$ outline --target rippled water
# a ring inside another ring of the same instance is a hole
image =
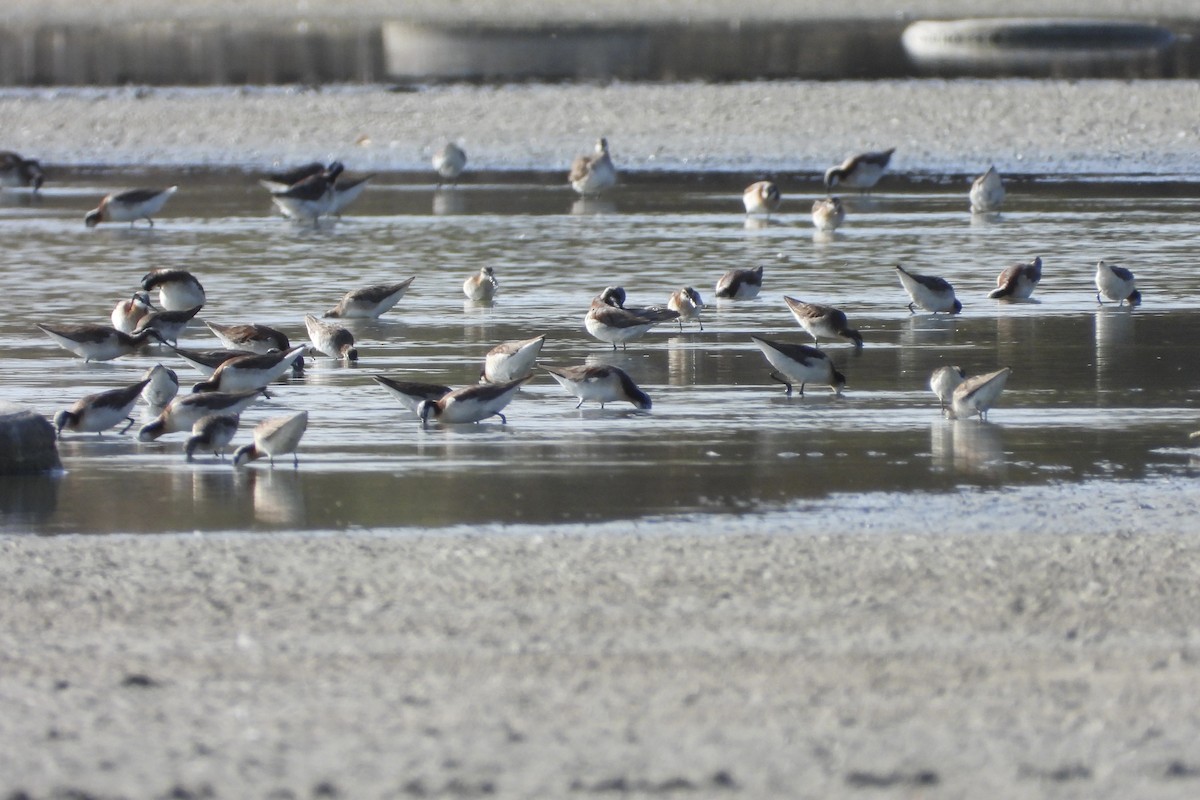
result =
[[[351,287],[417,276],[408,295],[378,322],[350,321],[363,358],[353,367],[322,358],[246,413],[236,443],[247,442],[254,422],[298,408],[311,412],[298,470],[259,462],[240,470],[208,457],[186,463],[181,432],[147,444],[129,435],[67,435],[60,444],[65,473],[53,478],[6,478],[0,485],[0,525],[9,530],[109,532],[326,528],[619,519],[667,513],[762,509],[837,492],[879,490],[931,491],[966,486],[1135,477],[1188,470],[1188,432],[1198,427],[1195,343],[1200,335],[1200,196],[1176,184],[1032,181],[1011,186],[1007,212],[991,222],[971,218],[961,183],[897,183],[874,196],[847,198],[848,222],[833,238],[815,238],[807,210],[819,187],[784,184],[785,206],[767,227],[746,226],[740,211],[741,178],[680,176],[633,179],[606,200],[580,201],[553,176],[525,183],[474,184],[438,191],[420,176],[380,176],[345,218],[314,230],[279,219],[253,177],[235,173],[113,174],[98,172],[59,179],[38,200],[10,192],[0,196],[6,251],[0,270],[2,372],[0,398],[26,404],[48,416],[84,394],[129,383],[160,361],[176,369],[187,386],[202,376],[161,351],[92,365],[60,349],[32,325],[39,321],[102,321],[152,267],[187,268],[199,277],[209,294],[204,320],[267,323],[304,342],[303,314],[328,309]],[[547,334],[542,364],[614,363],[628,370],[655,402],[649,413],[619,405],[582,408],[543,372],[530,382],[498,422],[425,429],[370,378],[378,374],[458,385],[475,382],[485,352],[499,342]],[[860,355],[841,343],[826,347],[849,380],[843,398],[819,386],[788,399],[749,334],[808,342],[781,300],[784,294],[842,306],[867,341]],[[625,286],[631,306],[664,303],[671,289],[693,284],[709,303],[702,331],[665,325],[617,354],[588,336],[581,323],[591,297],[611,283]],[[1009,364],[1014,373],[989,423],[944,420],[926,383],[932,369],[948,362],[978,373]],[[112,187],[181,184],[153,230],[119,225],[86,230],[81,217]],[[965,307],[957,319],[910,314],[892,266],[897,263],[952,280]],[[1135,270],[1146,302],[1135,311],[1097,306],[1092,275],[1099,257]],[[1036,255],[1046,264],[1035,302],[1007,303],[985,298],[1001,268]],[[764,290],[754,302],[716,302],[712,286],[725,269],[765,264]],[[483,264],[493,266],[502,286],[493,306],[467,304],[460,283]],[[180,342],[196,349],[220,346],[202,325],[193,325]]]

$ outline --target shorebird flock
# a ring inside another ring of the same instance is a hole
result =
[[[259,323],[205,324],[223,347],[204,350],[179,347],[179,340],[209,299],[197,275],[183,269],[158,269],[143,276],[137,289],[110,311],[110,324],[41,322],[37,326],[57,344],[87,361],[111,360],[156,345],[199,371],[205,377],[180,394],[179,374],[161,363],[147,371],[138,382],[83,397],[54,416],[57,433],[102,433],[125,423],[122,434],[134,424],[132,409],[141,399],[156,415],[136,433],[141,442],[179,431],[191,433],[183,446],[187,460],[204,451],[222,459],[237,437],[241,413],[269,392],[271,385],[288,374],[302,375],[306,358],[326,357],[355,363],[361,357],[352,332],[338,320],[376,319],[397,306],[415,278],[349,290],[333,308],[303,317],[309,343],[293,345],[284,333]],[[457,388],[397,376],[375,375],[374,381],[425,425],[474,423],[495,417],[506,424],[504,410],[534,374],[545,334],[524,340],[500,343],[485,356],[478,383]],[[811,384],[826,385],[840,395],[847,381],[820,344],[845,340],[858,351],[868,345],[842,309],[785,295],[782,301],[812,344],[748,336],[788,395]],[[628,307],[624,287],[610,285],[594,297],[582,320],[585,331],[614,350],[627,347],[658,325],[694,323],[701,332],[705,302],[695,286],[679,287],[662,306]],[[260,178],[259,182],[283,216],[318,227],[322,217],[338,215],[359,197],[373,175],[348,178],[341,162],[313,163]],[[959,366],[944,366],[930,375],[929,386],[947,416],[986,420],[1013,372],[1008,366],[970,377]],[[885,173],[895,149],[858,154],[824,172],[826,195],[812,202],[812,223],[819,233],[832,233],[846,222],[846,208],[834,189],[871,192]],[[625,402],[646,411],[653,401],[621,367],[601,364],[539,367],[582,404]],[[88,228],[104,223],[154,224],[154,220],[179,187],[135,189],[108,194],[83,218]],[[259,457],[294,456],[308,423],[307,411],[262,421],[252,432],[253,442],[234,449],[234,467]],[[920,274],[897,263],[895,272],[911,313],[956,315],[964,309],[951,284],[940,276]],[[599,195],[618,185],[618,173],[605,138],[598,139],[592,152],[575,158],[566,181],[581,196]],[[1131,271],[1100,260],[1095,271],[1096,299],[1132,308],[1142,301]],[[1042,259],[1037,258],[1002,269],[988,299],[1028,300],[1042,278]],[[758,298],[764,283],[764,266],[730,269],[715,282],[713,293],[719,300],[742,301]],[[999,213],[1006,195],[1001,177],[993,165],[973,183],[967,196],[971,214]],[[0,185],[38,190],[45,180],[39,163],[10,152],[0,152]],[[784,200],[773,180],[757,180],[744,189],[745,218],[770,218]],[[468,159],[458,144],[448,143],[431,158],[438,186],[460,180]],[[492,267],[484,267],[463,279],[462,292],[469,302],[490,303],[501,285]]]

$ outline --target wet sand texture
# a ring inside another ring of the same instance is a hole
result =
[[[1138,521],[1138,500],[1035,490],[1030,510],[1046,514],[1066,503],[1077,520],[1095,511],[1128,515],[1106,535],[987,532],[967,523],[965,535],[824,535],[802,513],[785,519],[714,518],[729,533],[704,534],[697,525],[610,525],[594,530],[414,536],[6,538],[0,563],[3,668],[0,672],[0,790],[44,797],[69,788],[99,797],[227,797],[586,796],[623,791],[630,796],[993,796],[1186,797],[1198,791],[1195,628],[1200,544],[1180,533],[1187,494],[1169,486]],[[1014,497],[980,493],[931,503],[941,519],[997,516]],[[895,516],[882,496],[850,515],[867,529]],[[812,510],[821,523],[836,525],[835,502]]]

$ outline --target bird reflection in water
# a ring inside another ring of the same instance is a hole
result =
[[[957,474],[1003,477],[1007,472],[1007,463],[1003,449],[1002,428],[995,424],[973,420],[944,420],[938,419],[931,424],[930,435],[933,462],[936,467]]]

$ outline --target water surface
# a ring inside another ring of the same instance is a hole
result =
[[[895,490],[917,493],[965,487],[1144,477],[1189,471],[1188,432],[1200,427],[1194,365],[1200,317],[1199,199],[1185,186],[1103,181],[1040,181],[1011,187],[1007,210],[996,219],[971,218],[961,182],[896,184],[869,197],[847,197],[848,221],[834,237],[815,236],[808,213],[816,185],[784,185],[785,206],[766,226],[745,223],[734,178],[642,177],[601,200],[580,200],[554,177],[438,190],[419,175],[380,176],[346,216],[313,229],[280,219],[253,177],[236,173],[93,173],[58,181],[38,199],[7,191],[0,199],[7,249],[0,272],[2,372],[0,399],[26,404],[48,416],[84,394],[130,383],[159,361],[177,370],[185,387],[202,376],[165,351],[90,365],[58,347],[32,325],[40,321],[102,321],[150,268],[188,268],[202,280],[210,298],[200,317],[220,323],[262,321],[304,342],[303,314],[328,309],[351,287],[417,276],[408,295],[379,321],[351,321],[362,359],[351,367],[322,357],[244,414],[240,445],[258,420],[305,408],[311,413],[299,469],[260,462],[239,470],[208,456],[186,463],[181,432],[144,444],[131,435],[68,435],[61,441],[63,475],[0,482],[0,526],[9,531],[70,532],[313,529],[632,519],[651,515],[768,509],[840,492]],[[495,343],[546,334],[543,364],[613,363],[625,368],[655,401],[649,413],[620,405],[582,408],[543,372],[527,385],[499,422],[425,429],[370,378],[375,374],[461,385],[476,381],[483,356]],[[786,397],[749,335],[808,342],[781,300],[784,294],[843,307],[867,342],[860,354],[844,343],[826,345],[849,382],[843,397],[811,385],[804,396]],[[613,283],[626,287],[631,305],[662,304],[678,286],[694,285],[706,299],[703,329],[665,325],[618,353],[585,333],[582,320],[591,296]],[[1014,374],[989,422],[944,420],[926,382],[932,369],[951,362],[974,374],[1009,365]],[[181,184],[153,229],[120,225],[85,230],[82,215],[113,187]],[[894,264],[950,279],[965,307],[958,318],[909,313]],[[1135,311],[1097,304],[1092,280],[1100,257],[1134,269],[1146,302]],[[1045,261],[1044,278],[1031,303],[987,300],[1001,268],[1038,255]],[[716,301],[711,289],[724,270],[764,264],[765,289],[753,302]],[[461,281],[484,264],[494,267],[502,288],[490,307],[466,303]],[[220,346],[198,323],[180,341],[195,349]]]

